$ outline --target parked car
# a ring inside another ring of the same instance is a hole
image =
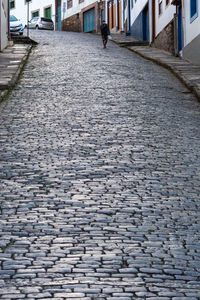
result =
[[[48,18],[40,17],[36,17],[32,18],[29,22],[28,27],[31,29],[43,29],[54,30],[54,24],[52,20]]]
[[[12,14],[10,17],[10,31],[11,35],[23,35],[24,29],[24,27],[21,21],[14,16]]]

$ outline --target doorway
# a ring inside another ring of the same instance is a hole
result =
[[[183,46],[183,31],[182,16],[182,6],[179,6],[178,11],[178,51],[180,52],[182,50]]]

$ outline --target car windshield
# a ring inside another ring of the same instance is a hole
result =
[[[10,20],[11,22],[18,21],[18,19],[14,16],[10,16]]]
[[[52,24],[52,20],[47,18],[41,18],[41,20],[47,22],[51,22]]]

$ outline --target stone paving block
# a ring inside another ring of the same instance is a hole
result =
[[[54,296],[57,297],[62,297],[67,299],[71,299],[69,298],[74,299],[74,298],[79,299],[85,297],[85,294],[83,293],[73,292],[75,293],[55,293]]]
[[[46,292],[41,292],[43,293],[31,293],[27,295],[28,300],[29,298],[40,299],[44,299],[48,298],[52,296],[50,293]]]
[[[2,294],[1,299],[25,299],[26,296],[22,294],[8,294],[7,295],[3,295]]]
[[[193,300],[198,300],[198,298],[196,297],[173,297],[172,300],[190,300],[188,299]]]

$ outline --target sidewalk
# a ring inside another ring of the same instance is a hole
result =
[[[168,69],[187,86],[188,89],[196,95],[200,101],[200,66],[194,65],[191,63],[178,57],[174,56],[168,52],[156,48],[150,47],[144,44],[146,42],[143,42],[143,45],[138,43],[139,41],[132,37],[119,34],[112,34],[112,41],[120,46],[125,47],[130,50],[146,59],[150,60]]]
[[[2,52],[0,52],[0,101],[1,101],[8,91],[14,86],[17,81],[21,71],[31,50],[32,46],[27,44],[15,44],[12,46],[7,48]]]

